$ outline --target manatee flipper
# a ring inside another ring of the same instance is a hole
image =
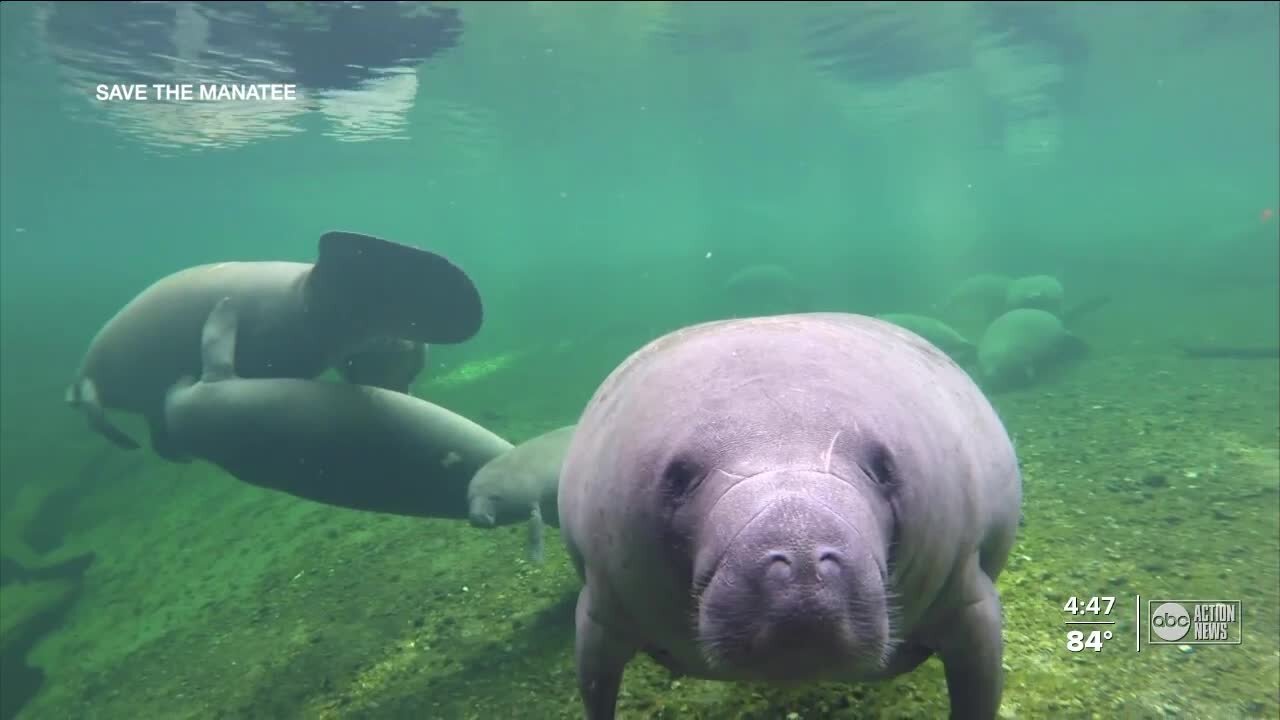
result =
[[[90,378],[82,378],[67,389],[65,399],[71,406],[81,408],[85,415],[90,428],[107,439],[118,447],[128,450],[140,449],[139,443],[111,423],[107,417],[99,399],[96,386]]]
[[[963,581],[968,604],[958,609],[946,622],[945,629],[938,629],[941,637],[937,653],[942,662],[950,701],[950,717],[957,720],[975,718],[997,718],[1003,687],[1001,605],[998,595],[987,575],[979,569],[975,558]]]
[[[358,233],[336,231],[326,233],[320,238],[318,257],[306,281],[305,293],[309,309],[324,317],[326,323],[359,330],[362,336],[385,336],[432,344],[455,344],[468,340],[480,330],[483,314],[480,295],[469,277],[458,267],[442,256],[413,247]]]
[[[587,720],[613,720],[625,666],[639,650],[601,622],[598,605],[593,601],[591,587],[588,583],[580,590],[575,612],[575,658],[576,674]]]
[[[201,345],[203,369],[201,382],[216,382],[235,378],[235,365],[234,361],[238,323],[238,315],[230,298],[224,297],[217,302],[203,325]]]
[[[532,505],[528,525],[528,541],[527,546],[529,559],[532,563],[541,564],[544,559],[544,524],[540,504],[535,501]]]
[[[934,655],[934,650],[920,643],[900,645],[895,651],[890,661],[878,674],[882,679],[888,679],[911,672]]]

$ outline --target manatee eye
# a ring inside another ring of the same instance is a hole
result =
[[[884,444],[877,442],[871,446],[867,464],[863,469],[876,486],[886,491],[892,491],[898,484],[897,470],[892,454]]]
[[[666,492],[672,497],[681,497],[695,489],[702,479],[702,472],[696,464],[684,458],[678,457],[669,462],[663,473],[662,479]]]

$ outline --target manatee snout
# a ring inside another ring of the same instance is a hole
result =
[[[495,501],[491,497],[481,496],[475,496],[470,499],[468,516],[471,527],[480,528],[491,528],[495,526],[497,521],[497,509]]]
[[[884,574],[875,550],[875,532],[864,534],[856,525],[869,513],[844,479],[818,473],[782,474],[770,473],[745,480],[726,493],[713,509],[694,569],[700,591],[696,634],[709,665],[776,681],[803,680],[850,671],[878,670],[889,645],[889,621]]]

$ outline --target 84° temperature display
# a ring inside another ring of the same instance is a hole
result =
[[[1077,653],[1086,650],[1101,652],[1104,643],[1114,637],[1113,627],[1117,622],[1110,617],[1115,603],[1115,596],[1093,596],[1086,598],[1078,598],[1072,595],[1063,606],[1063,612],[1070,616],[1065,621],[1066,626],[1074,626],[1067,633],[1066,647],[1069,652]]]

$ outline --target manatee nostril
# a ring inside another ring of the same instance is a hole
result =
[[[786,581],[792,576],[791,559],[784,553],[775,551],[766,555],[766,576],[770,579],[776,581]]]
[[[819,552],[817,562],[818,575],[821,577],[833,577],[839,575],[842,570],[844,562],[841,554],[833,550],[827,549]]]

